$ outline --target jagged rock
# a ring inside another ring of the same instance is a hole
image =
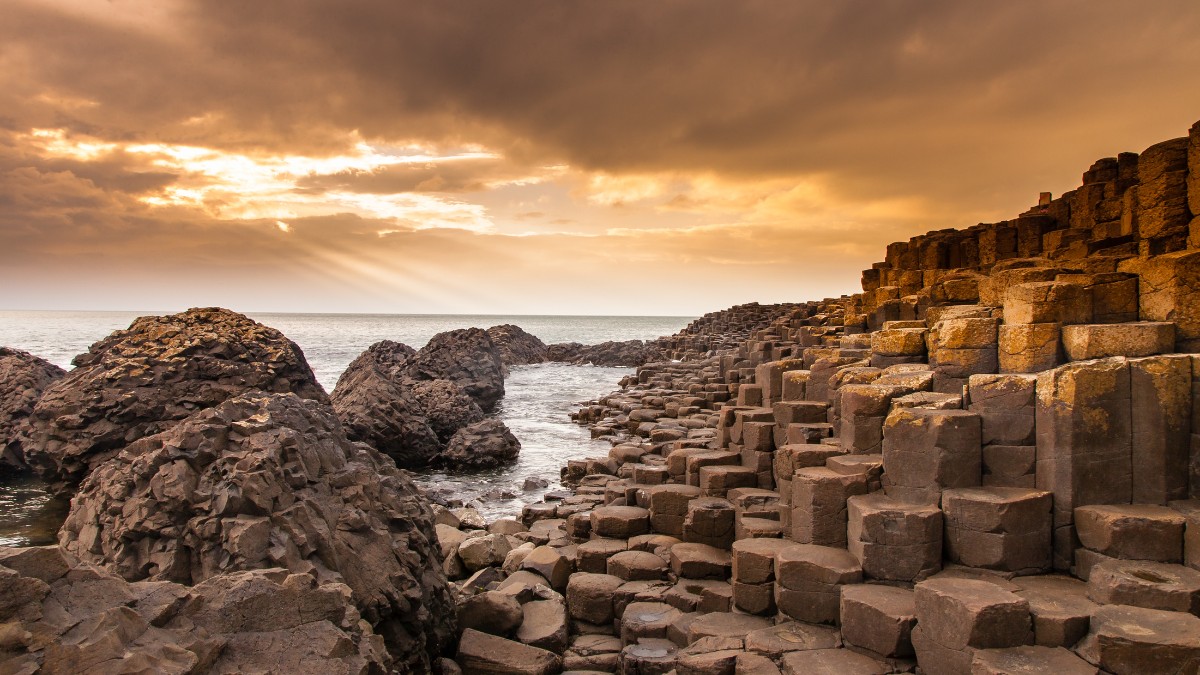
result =
[[[0,672],[78,673],[85,672],[159,672],[163,673],[234,672],[342,673],[383,672],[393,665],[380,636],[361,620],[345,585],[337,583],[317,584],[312,576],[279,569],[247,571],[218,576],[192,588],[169,582],[130,582],[75,559],[55,546],[32,549],[35,555],[25,555],[21,549],[0,548],[0,557],[22,569],[0,566],[0,578],[38,587],[42,592],[17,599],[8,593],[4,650],[0,650]],[[51,572],[24,569],[20,562],[52,561]]]
[[[405,374],[415,380],[449,380],[460,386],[486,412],[491,411],[504,393],[502,362],[499,352],[486,331],[476,328],[467,328],[438,333],[405,364]]]
[[[61,494],[83,479],[90,471],[139,438],[163,432],[199,410],[210,408],[248,391],[287,392],[323,403],[329,401],[305,360],[300,348],[279,332],[237,313],[218,308],[203,308],[168,316],[152,316],[136,319],[128,329],[113,333],[74,359],[75,369],[45,390],[18,437],[28,461]]]
[[[545,362],[548,358],[548,346],[535,336],[512,324],[505,324],[492,327],[486,330],[500,354],[503,363],[506,367],[516,365],[525,365]]]
[[[440,450],[439,439],[419,403],[408,395],[400,373],[407,360],[415,351],[400,343],[382,341],[372,345],[349,365],[337,382],[331,398],[332,405],[350,439],[365,442],[390,457],[402,468],[415,468],[427,465]],[[432,401],[437,385],[430,382],[428,399]]]
[[[503,422],[494,418],[488,418],[460,430],[450,439],[445,449],[438,457],[438,462],[443,465],[457,469],[470,470],[492,468],[516,459],[521,447],[520,443]]]
[[[84,479],[60,534],[60,545],[79,558],[107,567],[130,581],[146,579],[194,584],[234,571],[280,567],[348,585],[361,614],[388,640],[390,650],[403,662],[426,665],[454,635],[454,608],[443,573],[430,507],[406,475],[373,449],[347,440],[330,407],[289,394],[269,395],[255,391],[199,413],[164,432],[135,442]]]
[[[594,345],[583,345],[576,342],[551,344],[548,348],[548,361],[561,362],[582,365],[638,367],[652,361],[661,360],[664,356],[660,347],[653,343],[648,343],[637,339],[621,342],[610,341]]]
[[[0,467],[19,468],[25,466],[24,455],[15,433],[18,425],[30,415],[44,390],[57,380],[65,376],[66,371],[30,353],[0,346]]]
[[[430,380],[410,383],[406,390],[423,413],[426,420],[441,442],[446,443],[459,430],[484,419],[483,411],[463,389],[453,382],[446,380]]]

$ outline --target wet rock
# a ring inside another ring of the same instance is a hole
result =
[[[495,418],[487,418],[464,428],[456,432],[436,459],[439,464],[458,470],[476,470],[496,467],[516,459],[521,447],[520,443],[503,422]]]
[[[406,475],[368,446],[347,441],[330,407],[289,394],[266,395],[260,392],[237,397],[185,420],[168,431],[137,441],[93,472],[80,487],[59,539],[67,552],[110,569],[129,580],[151,579],[193,584],[234,571],[280,567],[349,586],[359,611],[389,642],[389,648],[401,661],[425,665],[454,634],[454,609],[439,563],[441,558],[429,506]]]
[[[0,467],[18,469],[25,466],[24,454],[16,434],[17,426],[31,414],[37,401],[49,386],[66,375],[66,371],[30,353],[0,346]]]
[[[487,332],[498,352],[505,367],[516,365],[522,365],[542,363],[548,360],[548,346],[534,335],[528,333],[518,326],[509,324],[490,327]]]
[[[28,461],[59,493],[66,493],[96,467],[135,440],[167,430],[198,411],[213,407],[251,390],[290,394],[324,403],[329,399],[316,380],[299,347],[277,331],[237,313],[218,308],[204,308],[167,316],[142,317],[134,321],[128,329],[117,331],[74,359],[75,369],[48,387],[35,405],[18,438]]]
[[[549,487],[549,481],[544,478],[533,476],[529,476],[524,479],[523,490],[528,491],[533,491],[539,489]]]
[[[502,365],[500,354],[486,331],[476,328],[468,328],[449,331],[435,335],[430,341],[408,360],[404,368],[405,375],[415,380],[448,380],[457,385],[478,404],[484,412],[491,411],[504,393]]]

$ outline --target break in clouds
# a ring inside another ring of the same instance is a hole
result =
[[[517,312],[628,311],[639,295],[671,290],[681,315],[744,301],[847,293],[885,243],[931,229],[1006,217],[1028,206],[1039,190],[1068,190],[1089,161],[1184,133],[1199,106],[1200,18],[1189,3],[1054,2],[1041,5],[934,2],[545,3],[5,1],[0,41],[0,247],[7,306],[110,307],[115,296],[139,309],[227,303],[246,309]]]

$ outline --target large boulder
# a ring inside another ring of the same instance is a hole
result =
[[[425,466],[436,456],[441,447],[438,436],[418,401],[409,395],[407,384],[402,373],[405,363],[416,351],[397,342],[383,341],[373,345],[351,362],[339,379],[331,396],[331,403],[350,440],[365,442],[390,457],[402,468],[417,468]]]
[[[467,328],[438,333],[405,364],[405,374],[415,380],[448,380],[458,385],[486,412],[490,412],[504,394],[503,367],[500,355],[487,332],[478,328]]]
[[[287,392],[323,403],[329,400],[308,365],[300,348],[277,331],[229,310],[206,307],[168,316],[141,317],[127,329],[113,333],[74,359],[75,369],[45,389],[18,436],[27,460],[59,493],[66,493],[92,470],[135,440],[165,431],[199,410],[210,408],[248,391]]]
[[[650,362],[664,359],[664,353],[656,344],[637,340],[619,342],[610,341],[594,345],[583,345],[576,342],[551,344],[548,348],[548,361],[580,365],[638,367]]]
[[[487,332],[499,351],[504,366],[523,365],[541,363],[548,360],[548,346],[535,336],[512,324],[504,324],[488,328]]]
[[[447,380],[427,380],[406,382],[405,392],[414,402],[423,414],[427,422],[442,443],[448,442],[453,435],[461,429],[484,419],[484,412],[465,391],[454,382]]]
[[[318,584],[310,574],[291,574],[281,569],[249,571],[219,576],[191,588],[170,582],[130,582],[76,559],[54,546],[22,549],[0,547],[0,584],[5,590],[0,616],[6,627],[4,647],[0,652],[0,672],[39,672],[47,675],[108,672],[186,673],[217,672],[360,673],[388,671],[392,663],[380,637],[361,621],[345,585],[334,583]]]
[[[63,369],[27,352],[0,346],[0,468],[22,468],[25,464],[21,445],[16,436],[16,429],[32,412],[36,403],[46,388],[66,374]]]
[[[493,468],[515,460],[520,452],[521,444],[502,421],[495,418],[488,418],[460,430],[454,435],[438,458],[438,463],[457,470],[473,470]]]
[[[91,473],[80,486],[60,535],[60,543],[69,553],[113,571],[129,581],[150,580],[198,584],[235,571],[281,568],[348,586],[359,612],[386,640],[394,656],[412,667],[423,666],[455,636],[454,607],[442,569],[430,506],[404,472],[372,448],[348,440],[329,406],[293,395],[256,392],[234,398],[182,421],[165,432],[138,440]]]

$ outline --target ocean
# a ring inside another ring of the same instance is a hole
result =
[[[591,439],[588,430],[571,422],[567,416],[582,403],[615,390],[620,378],[634,369],[550,364],[513,367],[505,383],[506,394],[496,412],[523,444],[517,462],[493,471],[454,475],[441,472],[417,473],[417,482],[433,494],[474,504],[489,518],[517,515],[524,504],[539,500],[546,491],[558,488],[558,470],[568,459],[607,454],[608,443]],[[420,349],[434,334],[459,328],[515,324],[548,343],[563,342],[591,344],[607,341],[646,340],[676,333],[695,317],[314,314],[247,313],[251,318],[281,331],[301,347],[319,382],[330,392],[348,363],[375,341],[390,339]],[[70,359],[113,331],[125,328],[138,316],[162,312],[47,311],[0,311],[0,345],[25,350],[70,370]],[[34,480],[0,486],[0,508],[7,514],[0,526],[0,545],[49,543],[66,506],[51,500]],[[524,489],[528,477],[547,479],[548,487]]]

